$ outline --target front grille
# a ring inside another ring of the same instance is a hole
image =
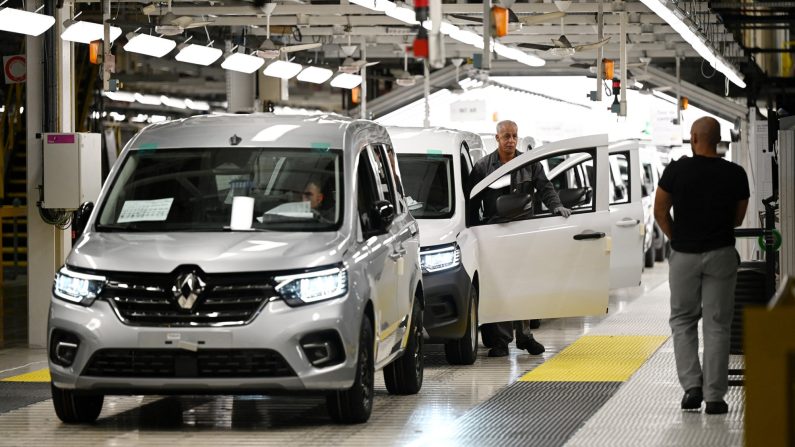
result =
[[[295,376],[295,373],[283,357],[276,351],[265,349],[201,349],[197,352],[175,349],[103,349],[94,353],[82,375],[100,377],[185,378],[235,378],[278,377]]]
[[[204,289],[190,309],[183,309],[177,302],[172,291],[175,281],[175,274],[110,274],[100,297],[109,302],[122,322],[129,325],[140,326],[221,326],[242,325],[250,322],[276,293],[265,275],[242,274],[228,275],[205,275],[206,285]]]

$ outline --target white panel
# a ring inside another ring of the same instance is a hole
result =
[[[795,130],[783,130],[778,133],[779,155],[779,165],[780,223],[782,236],[781,259],[781,275],[795,276]]]
[[[80,187],[79,196],[79,203],[81,204],[88,201],[96,203],[99,195],[102,184],[101,159],[102,152],[101,143],[101,134],[97,133],[82,133],[77,135],[79,135],[80,151],[79,156],[80,160],[79,183]]]
[[[84,201],[96,201],[101,187],[101,134],[78,133],[58,133],[56,134],[42,134],[43,146],[44,168],[43,176],[44,198],[43,208],[52,209],[62,209],[73,210],[78,208]]]

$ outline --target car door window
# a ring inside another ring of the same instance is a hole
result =
[[[628,157],[627,153],[622,152],[610,154],[610,163],[611,167],[610,184],[611,189],[610,194],[610,205],[628,203],[631,201],[630,192],[630,178]]]
[[[374,206],[377,201],[381,199],[371,160],[370,152],[365,148],[359,154],[357,165],[357,209],[363,233],[367,237],[378,231],[374,214]]]
[[[373,158],[373,165],[377,174],[377,183],[382,199],[391,202],[396,211],[398,206],[395,191],[395,186],[396,182],[390,162],[384,146],[379,144],[371,147]]]

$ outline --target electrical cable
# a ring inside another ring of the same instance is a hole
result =
[[[704,63],[707,62],[703,59],[702,58],[700,69],[701,67],[701,73],[704,78],[709,79],[710,79],[714,76],[717,71],[717,69],[713,67],[713,73],[708,76],[704,71]]]

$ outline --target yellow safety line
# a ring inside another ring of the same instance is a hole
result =
[[[668,336],[583,336],[552,358],[520,378],[519,381],[535,382],[623,382],[629,379],[640,366],[667,340]]]
[[[48,368],[38,370],[19,375],[8,377],[9,378],[0,379],[0,382],[50,382],[51,378]]]

